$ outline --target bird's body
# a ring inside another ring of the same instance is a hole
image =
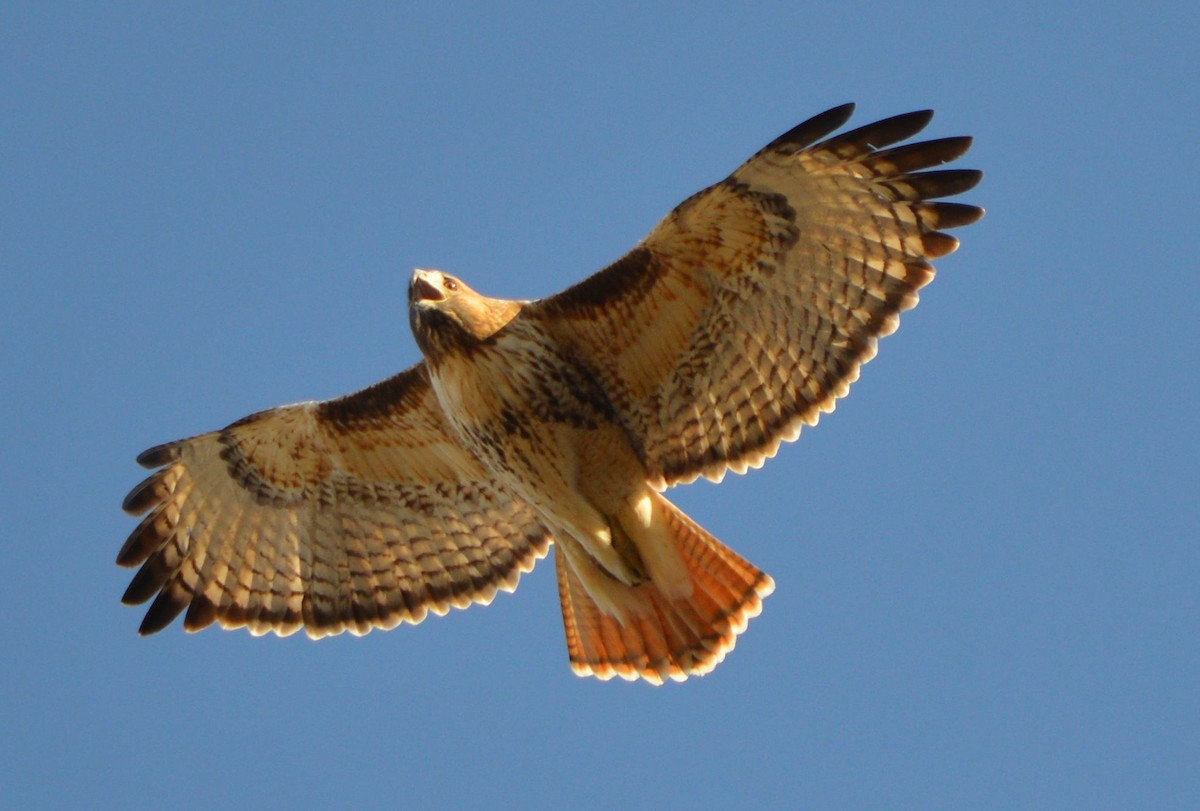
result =
[[[155,598],[141,630],[158,631],[186,608],[185,627],[196,630],[212,623],[285,634],[303,628],[312,636],[413,622],[508,591],[553,542],[570,659],[577,673],[655,682],[708,672],[722,660],[774,587],[773,581],[676,509],[661,492],[672,485],[758,466],[841,397],[933,273],[928,260],[952,251],[958,242],[937,230],[974,222],[982,209],[927,200],[971,189],[980,173],[968,171],[918,172],[965,153],[970,139],[947,139],[880,150],[922,129],[929,113],[902,115],[816,143],[848,118],[848,105],[807,121],[764,148],[730,177],[683,202],[625,258],[557,296],[531,303],[488,298],[442,271],[415,271],[409,290],[409,317],[424,361],[388,380],[345,398],[263,411],[216,432],[150,449],[138,461],[160,469],[126,498],[126,510],[149,513],[121,550],[118,563],[142,566],[125,596],[127,603]]]
[[[482,462],[497,482],[535,510],[558,544],[557,563],[566,624],[573,637],[573,661],[580,672],[661,680],[693,674],[716,664],[774,586],[770,578],[724,549],[736,565],[713,562],[705,573],[714,583],[695,583],[684,556],[692,545],[719,544],[709,536],[693,532],[690,522],[669,523],[675,509],[648,486],[649,473],[602,384],[532,312],[521,318],[524,306],[480,296],[462,281],[441,272],[417,270],[410,288],[410,314],[415,336],[425,356],[433,388],[458,440]]]
[[[547,338],[522,321],[468,353],[449,353],[449,357],[430,348],[426,350],[434,390],[460,441],[469,448],[506,488],[534,507],[548,524],[566,531],[567,535],[588,546],[595,557],[608,563],[612,574],[629,583],[634,577],[610,552],[609,517],[628,496],[630,482],[645,482],[645,473],[597,383]],[[613,475],[588,475],[597,470],[610,471]]]

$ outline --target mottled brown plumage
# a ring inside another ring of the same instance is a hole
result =
[[[141,631],[158,631],[183,611],[189,631],[212,623],[287,634],[303,627],[312,637],[413,622],[511,590],[553,541],[570,660],[576,673],[660,682],[707,672],[722,660],[773,588],[771,579],[707,533],[660,494],[668,486],[758,466],[834,406],[934,273],[930,261],[955,249],[957,241],[941,231],[976,221],[982,209],[934,200],[971,189],[981,174],[964,170],[925,171],[963,155],[971,140],[954,137],[886,149],[923,129],[932,113],[910,113],[827,138],[851,115],[849,104],[813,118],[775,140],[726,179],[681,203],[626,257],[557,296],[526,303],[487,298],[441,271],[416,271],[409,292],[412,329],[426,360],[391,379],[339,400],[288,406],[250,416],[220,431],[150,449],[138,461],[159,470],[130,493],[124,508],[146,516],[118,555],[120,565],[141,566],[124,598],[133,604],[154,598]]]

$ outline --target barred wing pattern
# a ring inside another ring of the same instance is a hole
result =
[[[586,363],[610,397],[632,440],[638,445],[656,488],[688,482],[702,476],[718,482],[727,471],[757,467],[843,397],[876,351],[877,339],[896,330],[901,312],[917,305],[918,290],[934,277],[930,260],[952,252],[959,243],[939,230],[969,224],[983,216],[980,207],[931,201],[967,191],[978,183],[982,173],[971,170],[922,171],[958,158],[969,149],[971,138],[948,138],[884,149],[916,134],[932,119],[930,110],[901,115],[820,141],[848,120],[854,105],[844,105],[813,118],[773,141],[726,179],[681,203],[630,254],[584,282],[530,306],[525,316],[543,319],[548,331]]]
[[[160,630],[186,609],[185,628],[196,631],[218,621],[223,627],[288,635],[302,628],[312,637],[420,622],[428,614],[490,601],[498,590],[513,591],[521,574],[546,554],[551,538],[532,509],[495,484],[476,458],[451,436],[423,363],[373,387],[337,400],[297,404],[255,414],[219,431],[152,448],[138,458],[144,466],[161,468],[128,494],[123,507],[132,514],[148,513],[117,556],[121,566],[140,566],[122,601],[136,605],[155,597],[141,626],[142,634]]]

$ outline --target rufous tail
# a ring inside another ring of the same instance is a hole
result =
[[[642,582],[629,587],[604,571],[577,542],[559,538],[556,551],[556,568],[570,660],[573,672],[606,680],[616,676],[629,680],[643,679],[656,684],[708,673],[734,648],[737,637],[761,611],[763,599],[775,589],[772,579],[703,529],[661,495],[650,492],[641,511],[651,513],[640,528],[627,527],[647,562],[648,575]],[[648,547],[654,543],[670,546],[666,553]]]

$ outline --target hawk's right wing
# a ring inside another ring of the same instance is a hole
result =
[[[546,554],[551,538],[531,508],[494,483],[476,458],[453,438],[422,363],[375,386],[340,399],[296,404],[257,413],[218,431],[152,448],[138,457],[142,465],[161,468],[129,493],[123,507],[132,514],[149,513],[119,552],[118,564],[140,567],[122,601],[136,605],[156,596],[141,626],[141,633],[158,632],[186,608],[185,628],[196,631],[216,621],[226,628],[248,627],[253,634],[306,632],[312,637],[420,622],[427,613],[491,601],[497,590],[513,591],[520,575]]]

